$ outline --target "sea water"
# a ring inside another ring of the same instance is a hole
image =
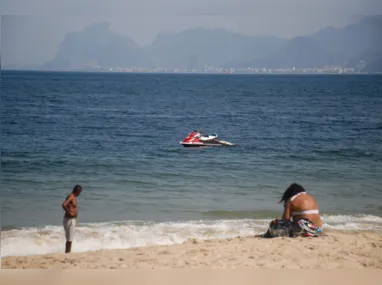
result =
[[[326,229],[346,231],[382,230],[382,76],[362,75],[232,75],[88,73],[3,71],[1,75],[1,239],[1,256],[63,252],[65,240],[62,224],[63,212],[61,205],[76,183],[84,187],[78,199],[80,216],[72,251],[85,251],[106,248],[124,248],[147,245],[180,243],[190,238],[204,239],[254,235],[265,231],[271,219],[281,216],[283,208],[278,202],[283,192],[293,182],[300,183],[318,202]],[[240,145],[235,147],[185,148],[178,143],[195,129],[218,134],[218,138]]]

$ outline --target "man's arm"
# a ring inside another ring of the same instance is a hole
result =
[[[291,206],[290,202],[287,202],[284,208],[284,212],[282,216],[282,219],[286,220],[290,220],[291,215],[290,214],[291,210]]]
[[[72,202],[74,198],[73,195],[69,195],[62,205],[62,207],[65,211],[65,212],[69,213],[69,210],[68,205]]]

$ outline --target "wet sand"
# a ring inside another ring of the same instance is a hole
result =
[[[174,268],[193,269],[243,269],[247,268],[282,269],[382,269],[382,234],[373,232],[353,233],[346,233],[334,232],[325,237],[315,238],[283,238],[265,239],[257,237],[238,237],[230,239],[216,240],[189,240],[182,244],[176,245],[143,247],[139,248],[104,250],[90,252],[63,254],[65,253],[33,256],[13,256],[2,258],[1,265],[3,269],[170,269]]]

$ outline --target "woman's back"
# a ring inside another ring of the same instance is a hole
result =
[[[322,221],[319,214],[319,210],[318,205],[315,199],[310,195],[305,192],[302,192],[291,198],[289,202],[291,205],[291,216],[293,217],[293,221],[295,222],[302,218],[305,218],[309,220],[319,227],[322,227]]]

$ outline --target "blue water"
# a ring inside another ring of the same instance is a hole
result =
[[[150,225],[147,231],[158,236],[158,227],[186,223],[184,228],[200,225],[218,227],[234,222],[240,232],[239,221],[261,221],[262,226],[268,224],[267,219],[281,215],[282,207],[278,202],[284,190],[293,182],[299,183],[317,199],[322,213],[331,221],[337,216],[341,222],[360,219],[382,228],[382,136],[382,77],[366,75],[351,76],[315,75],[193,75],[23,72],[7,71],[1,74],[1,221],[3,227],[15,229],[7,233],[19,236],[22,230],[47,227],[61,238],[62,202],[75,184],[81,184],[84,189],[78,201],[80,209],[79,221],[85,225],[117,225],[140,227]],[[184,148],[178,143],[194,128],[217,134],[221,139],[240,144],[236,147],[194,149]],[[2,236],[9,239],[8,252],[13,253],[11,236]],[[252,233],[249,224],[247,233]]]

